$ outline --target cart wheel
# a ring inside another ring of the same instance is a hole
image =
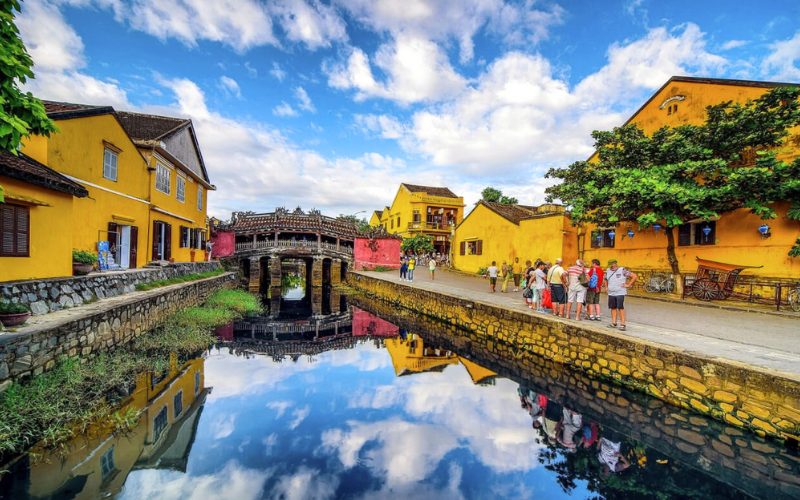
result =
[[[656,293],[660,291],[658,287],[653,284],[648,282],[645,286],[645,290],[649,293]]]
[[[788,297],[788,301],[792,309],[796,312],[800,312],[800,287],[793,289],[789,291]]]
[[[708,279],[704,279],[696,280],[693,285],[692,290],[693,296],[699,300],[708,301],[714,300],[720,297],[720,289],[719,284]]]

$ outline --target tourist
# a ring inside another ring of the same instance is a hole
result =
[[[626,315],[624,307],[624,299],[627,294],[627,290],[636,280],[638,276],[634,273],[618,265],[616,258],[608,261],[609,268],[605,272],[604,279],[607,287],[608,299],[608,306],[611,311],[611,322],[609,326],[613,328],[617,328],[617,319],[619,315],[619,329],[624,331],[626,328]]]
[[[565,447],[567,451],[575,451],[577,447],[575,436],[577,432],[581,430],[583,425],[582,419],[582,415],[568,408],[564,407],[562,413],[562,417],[556,426],[556,438],[559,444]]]
[[[490,265],[487,270],[487,273],[489,277],[490,287],[490,291],[495,294],[496,291],[496,286],[498,274],[498,269],[496,265],[496,261],[492,261]]]
[[[550,269],[547,275],[547,282],[549,283],[552,296],[552,309],[554,315],[563,317],[565,312],[565,307],[567,299],[565,286],[567,283],[567,276],[564,269],[561,265],[563,261],[561,258],[558,258]]]
[[[402,256],[401,259],[400,271],[400,275],[401,281],[407,281],[408,260],[406,256]]]
[[[501,268],[501,275],[502,281],[501,292],[506,294],[508,284],[511,278],[511,269],[509,265],[504,261],[503,262]]]
[[[533,294],[533,306],[538,313],[544,313],[546,312],[542,305],[544,293],[546,286],[547,275],[545,271],[545,263],[538,260],[536,268],[533,273],[533,287],[534,285]]]
[[[599,443],[599,449],[598,458],[601,464],[603,464],[605,473],[614,472],[612,473],[620,472],[628,468],[630,464],[623,454],[620,452],[621,446],[621,442],[613,442],[605,437],[601,437]]]
[[[523,296],[526,305],[530,308],[532,308],[533,284],[534,280],[532,274],[535,268],[532,265],[530,260],[527,260],[525,264],[525,268],[522,281],[521,281],[520,285],[523,291]]]
[[[436,266],[437,264],[435,259],[431,258],[428,263],[429,270],[430,274],[430,278],[431,280],[435,280],[435,274]]]
[[[592,259],[592,265],[588,272],[589,280],[589,285],[586,296],[587,311],[590,320],[601,321],[600,303],[600,293],[604,278],[604,272],[600,265],[599,259]]]
[[[416,256],[413,254],[409,257],[408,262],[407,277],[407,281],[412,282],[413,282],[414,275],[414,271],[416,266]]]
[[[514,262],[510,265],[514,283],[514,292],[518,292],[522,275],[522,267],[518,257],[514,257]]]
[[[568,282],[568,299],[566,309],[566,318],[570,319],[572,304],[576,303],[576,313],[575,320],[580,322],[588,284],[588,278],[584,264],[581,259],[577,259],[574,265],[567,268]]]

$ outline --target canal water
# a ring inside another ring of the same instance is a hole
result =
[[[336,291],[308,292],[295,280],[286,280],[281,301],[271,300],[272,311],[218,329],[219,343],[194,359],[178,360],[164,373],[142,376],[126,406],[142,412],[137,426],[126,434],[114,434],[101,425],[58,450],[36,450],[14,462],[0,481],[0,494],[5,498],[233,498],[421,498],[798,498],[799,459],[797,451],[583,376],[547,361],[524,355],[497,357],[495,344],[359,297],[348,298]]]

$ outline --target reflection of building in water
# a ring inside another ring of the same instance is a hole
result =
[[[130,471],[136,469],[164,468],[185,472],[189,452],[193,443],[197,425],[207,391],[204,387],[204,360],[200,357],[180,365],[173,356],[169,369],[160,374],[144,374],[139,376],[133,392],[119,409],[120,415],[132,410],[141,412],[137,426],[129,432],[115,434],[110,423],[90,427],[83,435],[68,442],[60,452],[33,448],[31,455],[42,455],[42,459],[31,464],[27,470],[15,470],[9,479],[13,482],[14,497],[25,496],[40,498],[96,498],[118,493]],[[25,464],[18,464],[18,469],[23,469]]]
[[[353,325],[352,330],[354,336],[366,336],[389,337],[396,337],[399,333],[399,327],[393,324],[357,307],[352,306]]]
[[[390,354],[396,375],[401,376],[422,372],[443,371],[446,366],[451,365],[462,364],[474,383],[480,385],[493,385],[496,373],[481,366],[448,350],[427,346],[421,336],[411,333],[404,339],[399,337],[385,340],[385,345]]]

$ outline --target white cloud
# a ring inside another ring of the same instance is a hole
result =
[[[749,43],[745,40],[739,40],[733,39],[735,40],[730,40],[724,43],[719,48],[724,51],[731,50],[747,45]]]
[[[360,48],[354,48],[345,62],[327,66],[328,82],[332,87],[345,90],[352,89],[356,91],[356,99],[361,100],[372,97],[378,97],[404,103],[425,102],[436,101],[456,95],[464,88],[466,81],[453,69],[448,60],[447,55],[441,47],[427,39],[401,33],[389,43],[383,44],[376,53],[374,63],[387,76],[385,82],[378,82],[373,75],[369,58]]]
[[[295,117],[300,115],[292,106],[285,102],[281,102],[279,105],[273,108],[272,112],[275,116],[284,117]]]
[[[308,2],[301,0],[281,0],[271,4],[271,10],[278,18],[289,40],[304,43],[307,47],[312,49],[330,46],[332,42],[345,41],[347,37],[345,24],[333,6],[323,4],[315,0]]]
[[[266,406],[271,409],[276,411],[276,419],[282,417],[286,410],[293,406],[293,403],[289,401],[270,401]]]
[[[230,77],[224,75],[220,77],[220,85],[224,91],[237,98],[242,98],[241,90],[236,80]]]
[[[297,87],[295,90],[295,95],[299,103],[300,109],[313,113],[317,111],[314,105],[309,96],[303,87]]]
[[[287,74],[281,67],[279,63],[273,62],[272,68],[269,72],[274,78],[281,82],[284,80]]]
[[[365,132],[371,134],[378,134],[381,138],[388,139],[401,139],[407,132],[405,127],[400,121],[393,117],[388,115],[362,115],[356,114],[354,117],[355,123]]]
[[[796,82],[800,81],[800,30],[792,38],[773,43],[770,46],[771,53],[762,61],[761,70],[764,75],[772,79]]]
[[[292,415],[292,419],[289,424],[289,429],[292,430],[296,429],[307,417],[310,413],[310,407],[307,405],[303,407],[293,410]]]
[[[281,476],[277,483],[273,488],[270,494],[270,498],[284,500],[292,500],[321,499],[333,498],[339,485],[339,478],[316,469],[312,469],[305,466],[301,466],[293,473]]]
[[[212,434],[214,439],[223,439],[229,437],[234,432],[236,416],[228,414],[220,416],[210,423]]]

